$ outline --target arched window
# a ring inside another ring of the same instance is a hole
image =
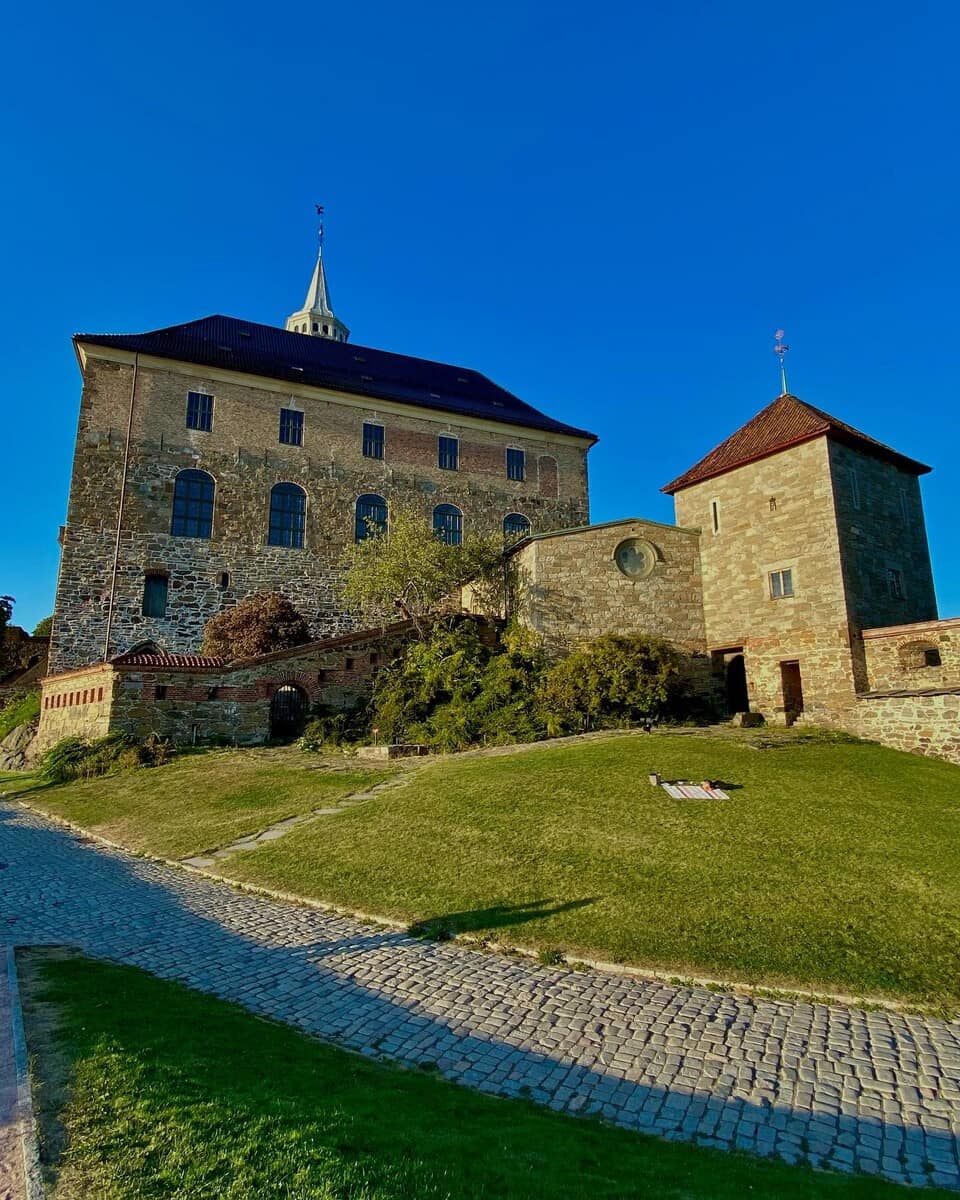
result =
[[[302,548],[304,543],[306,500],[306,494],[302,488],[295,484],[285,482],[276,484],[271,491],[268,544],[293,548]]]
[[[355,541],[359,543],[373,534],[386,532],[387,526],[387,505],[384,498],[375,494],[363,494],[356,500],[355,521]]]
[[[212,476],[202,471],[190,469],[179,472],[175,480],[171,533],[176,536],[204,538],[211,538],[215,490],[215,482]]]
[[[503,531],[505,539],[511,541],[524,537],[530,533],[531,526],[529,519],[522,514],[516,512],[507,514],[503,520]]]
[[[449,504],[442,504],[435,507],[433,513],[433,530],[448,545],[459,546],[462,542],[462,513],[457,507]]]

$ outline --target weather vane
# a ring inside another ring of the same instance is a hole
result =
[[[318,237],[320,245],[322,246],[324,234],[323,216],[324,214],[324,206],[317,204],[315,206],[318,219]]]
[[[789,350],[789,346],[783,343],[783,339],[786,332],[782,329],[778,329],[775,333],[775,343],[774,352],[778,358],[780,367],[782,395],[787,394],[787,383],[785,369],[785,355]]]

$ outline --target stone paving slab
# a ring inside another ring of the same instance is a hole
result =
[[[0,806],[0,942],[70,944],[87,953],[136,966],[240,1004],[371,1056],[434,1066],[446,1077],[491,1094],[529,1097],[562,1113],[594,1113],[629,1129],[696,1143],[887,1177],[902,1182],[960,1188],[960,1023],[828,1005],[763,1000],[618,976],[550,968],[386,931],[341,916],[240,891],[220,882],[93,843],[20,808]]]

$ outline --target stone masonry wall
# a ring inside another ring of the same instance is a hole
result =
[[[960,764],[960,688],[929,693],[894,692],[887,695],[866,695],[858,698],[851,707],[825,722],[860,737],[875,741],[892,748],[940,758]]]
[[[775,721],[783,719],[785,702],[781,663],[799,661],[805,710],[811,720],[849,705],[855,696],[851,630],[848,624],[827,439],[821,437],[684,489],[675,495],[677,525],[702,528],[700,546],[707,645],[712,651],[743,649],[751,707]],[[772,599],[769,574],[786,569],[792,572],[793,596]]]
[[[543,637],[548,647],[559,652],[608,632],[639,632],[665,638],[689,653],[705,652],[701,575],[697,532],[635,519],[533,538],[516,552],[519,581],[520,617]],[[620,543],[635,538],[651,543],[658,554],[654,571],[645,578],[631,579],[618,568],[614,555]]]
[[[960,687],[960,618],[864,630],[863,639],[868,683],[870,691],[885,691],[898,689],[917,690]],[[941,661],[939,666],[927,663],[926,650],[935,650]]]
[[[849,619],[858,629],[937,619],[937,608],[918,477],[884,461],[831,441],[828,445]],[[892,587],[889,570],[899,571],[901,588]]]
[[[116,674],[110,665],[103,664],[44,680],[41,686],[41,708],[36,747],[37,751],[42,752],[67,736],[76,736],[90,741],[104,736],[111,730],[111,716]]]
[[[320,703],[333,708],[347,707],[370,692],[376,672],[395,657],[410,635],[408,631],[386,634],[383,638],[339,639],[336,646],[320,644],[266,656],[232,667],[182,671],[155,669],[124,670],[111,726],[139,738],[153,731],[178,743],[225,741],[242,745],[262,743],[270,736],[270,702],[277,688],[290,683],[302,689],[311,705]]]
[[[208,618],[253,592],[279,589],[303,610],[318,638],[347,631],[356,624],[337,599],[339,564],[346,546],[353,540],[356,498],[368,492],[416,506],[430,522],[435,504],[452,503],[463,511],[464,532],[498,530],[507,513],[523,513],[535,531],[581,524],[588,520],[585,441],[434,413],[307,388],[297,389],[228,372],[208,374],[154,361],[139,366],[109,657],[151,638],[167,652],[196,651]],[[50,668],[54,673],[104,657],[124,441],[133,376],[132,363],[90,356],[87,362],[55,614]],[[187,468],[206,471],[217,481],[212,538],[173,537],[169,531],[176,473]],[[307,492],[305,544],[301,550],[266,545],[271,487],[278,482],[295,482]],[[208,433],[185,429],[186,397],[190,389],[214,395],[213,429]],[[147,572],[168,573],[168,607],[162,619],[142,615],[144,579]],[[304,439],[301,448],[278,443],[280,408],[304,411]],[[385,458],[379,461],[362,456],[362,425],[369,420],[385,426]],[[437,435],[460,437],[460,470],[448,472],[437,467]],[[506,449],[526,450],[526,481],[506,479]]]

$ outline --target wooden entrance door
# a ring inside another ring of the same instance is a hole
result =
[[[804,710],[804,706],[801,671],[799,661],[789,661],[780,663],[784,712],[787,724],[792,724]]]

